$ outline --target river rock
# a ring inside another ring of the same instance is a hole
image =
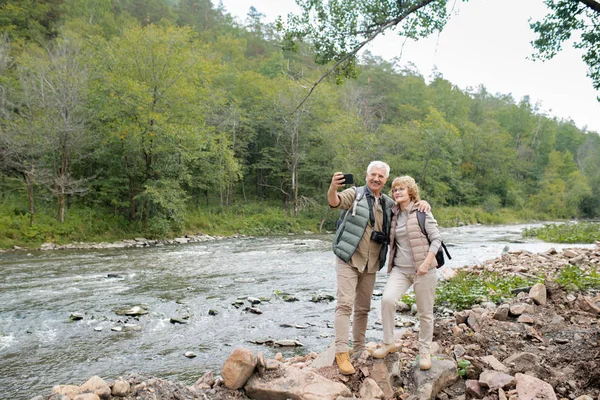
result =
[[[300,369],[288,366],[281,366],[280,369],[269,374],[268,378],[261,378],[256,375],[254,375],[249,379],[244,388],[248,396],[253,399],[260,400],[285,399],[291,398],[297,400],[336,400],[339,396],[348,397],[352,395],[351,391],[343,384],[338,382],[334,382],[320,375],[309,369]]]
[[[538,362],[538,357],[534,354],[526,352],[522,352],[513,355],[504,360],[503,363],[507,366],[514,372],[520,372],[529,371],[534,369]]]
[[[417,388],[417,395],[419,399],[424,400],[434,399],[441,391],[451,386],[458,381],[459,377],[457,373],[457,363],[452,359],[443,355],[431,357],[432,366],[429,370],[423,371],[420,370],[417,362],[414,367],[413,378]]]
[[[101,399],[97,394],[93,393],[85,393],[77,395],[72,399],[75,400],[101,400]],[[110,398],[110,393],[108,398],[109,400]],[[105,399],[107,398],[102,398]]]
[[[493,319],[500,321],[507,321],[510,309],[510,306],[507,304],[503,304],[496,308],[496,309],[493,316]]]
[[[81,392],[91,392],[95,394],[102,399],[106,400],[110,399],[111,393],[110,387],[108,385],[103,379],[98,376],[93,376],[84,383],[80,387]]]
[[[122,380],[117,380],[113,383],[111,391],[112,396],[117,397],[126,397],[130,389],[130,385],[129,382]]]
[[[115,310],[116,315],[137,316],[148,314],[147,310],[140,306],[133,306],[135,307],[119,309]]]
[[[489,355],[487,356],[481,357],[481,361],[482,361],[489,366],[494,370],[499,372],[508,373],[509,371],[510,370],[495,357],[493,355]]]
[[[289,339],[280,339],[282,340],[278,340],[274,341],[274,344],[278,346],[285,347],[303,346],[303,344],[297,340]]]
[[[81,390],[79,386],[73,385],[57,385],[52,388],[51,394],[65,395],[72,399],[73,398],[77,395],[81,393]]]
[[[359,393],[361,399],[381,399],[385,397],[384,393],[378,385],[373,379],[367,377],[363,382],[360,388]]]
[[[594,303],[596,303],[596,302],[589,298],[581,294],[579,294],[577,298],[577,303],[576,303],[579,308],[584,311],[589,312],[595,315],[600,315],[600,307]]]
[[[231,354],[224,364],[222,368],[221,374],[224,380],[225,386],[230,389],[235,390],[244,386],[252,374],[257,364],[257,360],[253,353],[249,349],[243,348],[238,348],[233,350]]]
[[[484,394],[487,390],[480,384],[478,380],[472,379],[468,379],[465,383],[465,391],[468,396],[472,398],[476,398],[478,399],[483,398]]]
[[[556,400],[557,398],[551,385],[541,380],[531,376],[519,373],[518,372],[515,376],[517,395],[519,400],[532,400],[537,399]]]
[[[506,388],[514,385],[514,377],[510,375],[500,372],[489,370],[485,370],[480,374],[479,381],[480,384],[486,387],[491,391],[495,390],[499,388]]]
[[[539,305],[545,305],[547,301],[547,292],[546,287],[544,284],[540,283],[536,283],[531,289],[529,292],[529,297],[534,300],[535,303]]]

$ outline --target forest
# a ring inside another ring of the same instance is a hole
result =
[[[118,239],[138,235],[165,237],[192,232],[262,234],[332,230],[337,214],[327,207],[325,194],[334,171],[352,172],[362,185],[369,161],[382,160],[391,165],[391,176],[413,175],[443,225],[480,222],[485,223],[600,217],[600,135],[577,127],[573,121],[547,115],[527,97],[516,99],[509,94],[489,93],[484,86],[462,90],[438,73],[426,77],[412,66],[401,66],[365,52],[359,58],[351,77],[333,76],[324,80],[304,103],[307,91],[329,68],[316,62],[311,46],[299,42],[291,49],[276,25],[265,23],[259,9],[250,8],[246,22],[236,22],[224,7],[207,0],[0,0],[0,247],[49,241]]]

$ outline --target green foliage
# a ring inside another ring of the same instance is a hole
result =
[[[578,223],[550,224],[546,224],[538,228],[531,228],[523,230],[523,236],[528,237],[537,237],[545,241],[559,243],[593,243],[600,238],[600,223],[586,222],[580,222]]]
[[[516,288],[529,286],[534,283],[531,279],[511,275],[509,276],[495,272],[483,272],[479,275],[459,270],[457,274],[452,280],[445,282],[437,287],[436,294],[436,302],[458,310],[469,308],[476,304],[486,301],[490,301],[498,304],[512,297],[511,291]]]
[[[600,274],[596,265],[591,270],[586,271],[574,265],[567,264],[561,268],[557,276],[554,278],[557,283],[566,290],[576,292],[585,291],[589,289],[600,289]]]
[[[578,129],[572,122],[545,117],[527,97],[516,101],[510,95],[490,94],[484,87],[463,91],[437,73],[429,84],[418,71],[365,53],[359,61],[351,52],[354,45],[387,23],[413,38],[441,29],[446,17],[446,0],[397,2],[392,0],[304,1],[302,8],[322,13],[301,16],[288,27],[306,38],[316,33],[329,36],[315,53],[306,42],[296,42],[297,53],[282,50],[280,38],[258,10],[252,10],[247,27],[239,24],[209,0],[70,0],[39,2],[13,0],[0,4],[0,28],[9,34],[0,43],[0,197],[10,210],[2,217],[2,246],[53,240],[113,239],[136,234],[153,237],[167,237],[196,230],[212,233],[279,234],[305,231],[334,231],[338,212],[327,207],[325,197],[333,171],[354,173],[358,185],[363,184],[367,163],[377,159],[390,163],[392,176],[408,174],[416,178],[442,227],[475,223],[492,224],[600,215],[600,135]],[[317,81],[324,72],[314,61],[338,60],[348,55],[348,65],[341,65],[342,73],[357,79],[336,86],[336,79],[327,80],[296,110],[306,93],[297,82]],[[48,220],[60,208],[63,227]],[[302,30],[314,15],[322,21],[308,30]],[[357,33],[356,41],[338,42]],[[6,195],[18,191],[18,201]],[[98,219],[87,226],[89,214]]]
[[[537,21],[530,24],[531,28],[539,35],[532,43],[538,51],[537,57],[543,59],[549,59],[553,57],[561,50],[563,43],[575,36],[576,40],[574,44],[575,48],[582,49],[584,53],[582,57],[584,61],[589,66],[588,75],[592,80],[595,89],[600,89],[600,55],[598,51],[600,44],[600,36],[598,32],[600,28],[600,6],[597,1],[569,0],[544,0],[550,11],[542,21]]]

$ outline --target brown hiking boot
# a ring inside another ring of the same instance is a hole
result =
[[[339,369],[340,373],[344,375],[351,375],[355,373],[355,370],[350,361],[349,353],[348,352],[345,352],[341,353],[336,353],[335,359]]]
[[[393,344],[382,344],[381,347],[375,350],[372,355],[374,358],[381,359],[385,357],[388,354],[392,352],[396,352],[397,350],[395,343],[391,343]]]

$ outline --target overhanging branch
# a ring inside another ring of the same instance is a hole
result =
[[[424,0],[414,5],[408,9],[401,15],[396,18],[386,21],[379,26],[373,33],[362,42],[357,45],[353,50],[345,55],[335,63],[333,67],[329,69],[313,84],[308,93],[298,105],[291,113],[290,116],[292,116],[306,101],[321,82],[341,65],[353,57],[366,45],[386,30],[394,27],[411,14],[428,5],[435,0]],[[589,2],[594,0],[585,0]]]

